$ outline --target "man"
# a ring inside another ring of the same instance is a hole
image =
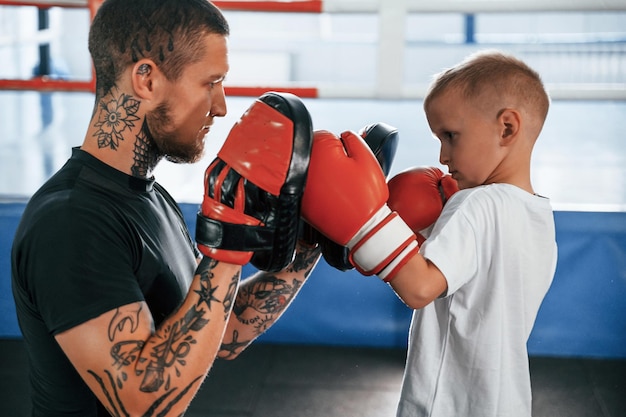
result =
[[[182,416],[217,356],[234,358],[281,315],[301,287],[321,255],[317,246],[296,244],[294,261],[277,273],[260,272],[240,284],[241,266],[251,258],[231,249],[202,245],[202,257],[188,232],[177,204],[151,175],[162,158],[177,162],[195,162],[203,155],[204,139],[216,117],[223,117],[227,111],[222,83],[228,71],[228,24],[220,11],[207,0],[106,0],[93,20],[88,42],[96,74],[95,107],[81,147],[74,149],[70,160],[30,200],[16,234],[12,254],[12,281],[18,316],[30,362],[33,416]],[[210,226],[218,226],[228,221],[244,223],[242,213],[228,219],[221,218],[226,203],[210,199],[214,191],[209,168],[201,217]],[[211,230],[201,229],[202,234],[211,239]]]

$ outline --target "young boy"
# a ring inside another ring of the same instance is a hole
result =
[[[553,214],[549,200],[535,193],[530,180],[531,153],[548,112],[549,98],[537,73],[517,58],[489,50],[476,54],[437,76],[423,103],[430,128],[441,143],[440,160],[461,188],[445,204],[439,217],[429,230],[423,231],[414,218],[430,211],[422,206],[438,192],[441,178],[418,179],[424,186],[407,186],[393,191],[387,205],[387,190],[378,177],[347,174],[333,177],[353,178],[342,190],[322,191],[332,194],[348,193],[362,208],[343,211],[344,228],[336,232],[325,225],[329,219],[314,219],[322,203],[306,189],[303,214],[315,228],[350,247],[350,257],[359,271],[383,278],[406,304],[415,310],[410,331],[408,356],[397,417],[458,417],[531,416],[531,387],[526,344],[540,305],[552,281],[557,260]],[[361,159],[358,165],[372,165],[352,134],[348,132],[341,136],[348,155],[344,159]],[[314,141],[313,154],[324,152],[341,161],[341,153],[326,151],[319,139]],[[398,212],[406,223],[388,208],[412,206],[415,210]],[[427,237],[418,252],[417,241],[411,231]],[[348,161],[337,169],[348,171],[356,165]],[[308,180],[319,175],[317,167],[311,167]],[[339,200],[335,197],[327,197],[329,210]],[[344,226],[345,218],[356,219],[353,225]],[[416,170],[402,175],[424,175]],[[315,197],[315,207],[307,207]]]

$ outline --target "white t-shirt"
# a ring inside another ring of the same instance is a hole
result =
[[[542,301],[552,281],[556,265],[557,253],[553,213],[549,200],[508,184],[493,184],[459,191],[448,202],[420,251],[441,270],[448,283],[447,295],[414,312],[409,337],[409,349],[397,417],[504,417],[531,416],[531,388],[526,344]]]

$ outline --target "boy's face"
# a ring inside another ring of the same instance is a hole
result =
[[[504,157],[504,151],[500,139],[501,130],[498,121],[498,111],[493,109],[491,103],[480,104],[477,100],[469,100],[465,98],[455,89],[449,89],[433,99],[426,110],[426,116],[433,135],[440,141],[440,162],[448,167],[449,172],[456,181],[461,189],[497,182],[499,175],[499,167]]]

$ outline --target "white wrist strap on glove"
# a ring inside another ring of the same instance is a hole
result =
[[[396,212],[392,212],[385,203],[347,244],[350,252],[348,257],[357,270],[364,275],[371,275],[376,274],[386,282],[393,277],[399,268],[409,259],[410,255],[418,250],[415,234]]]

